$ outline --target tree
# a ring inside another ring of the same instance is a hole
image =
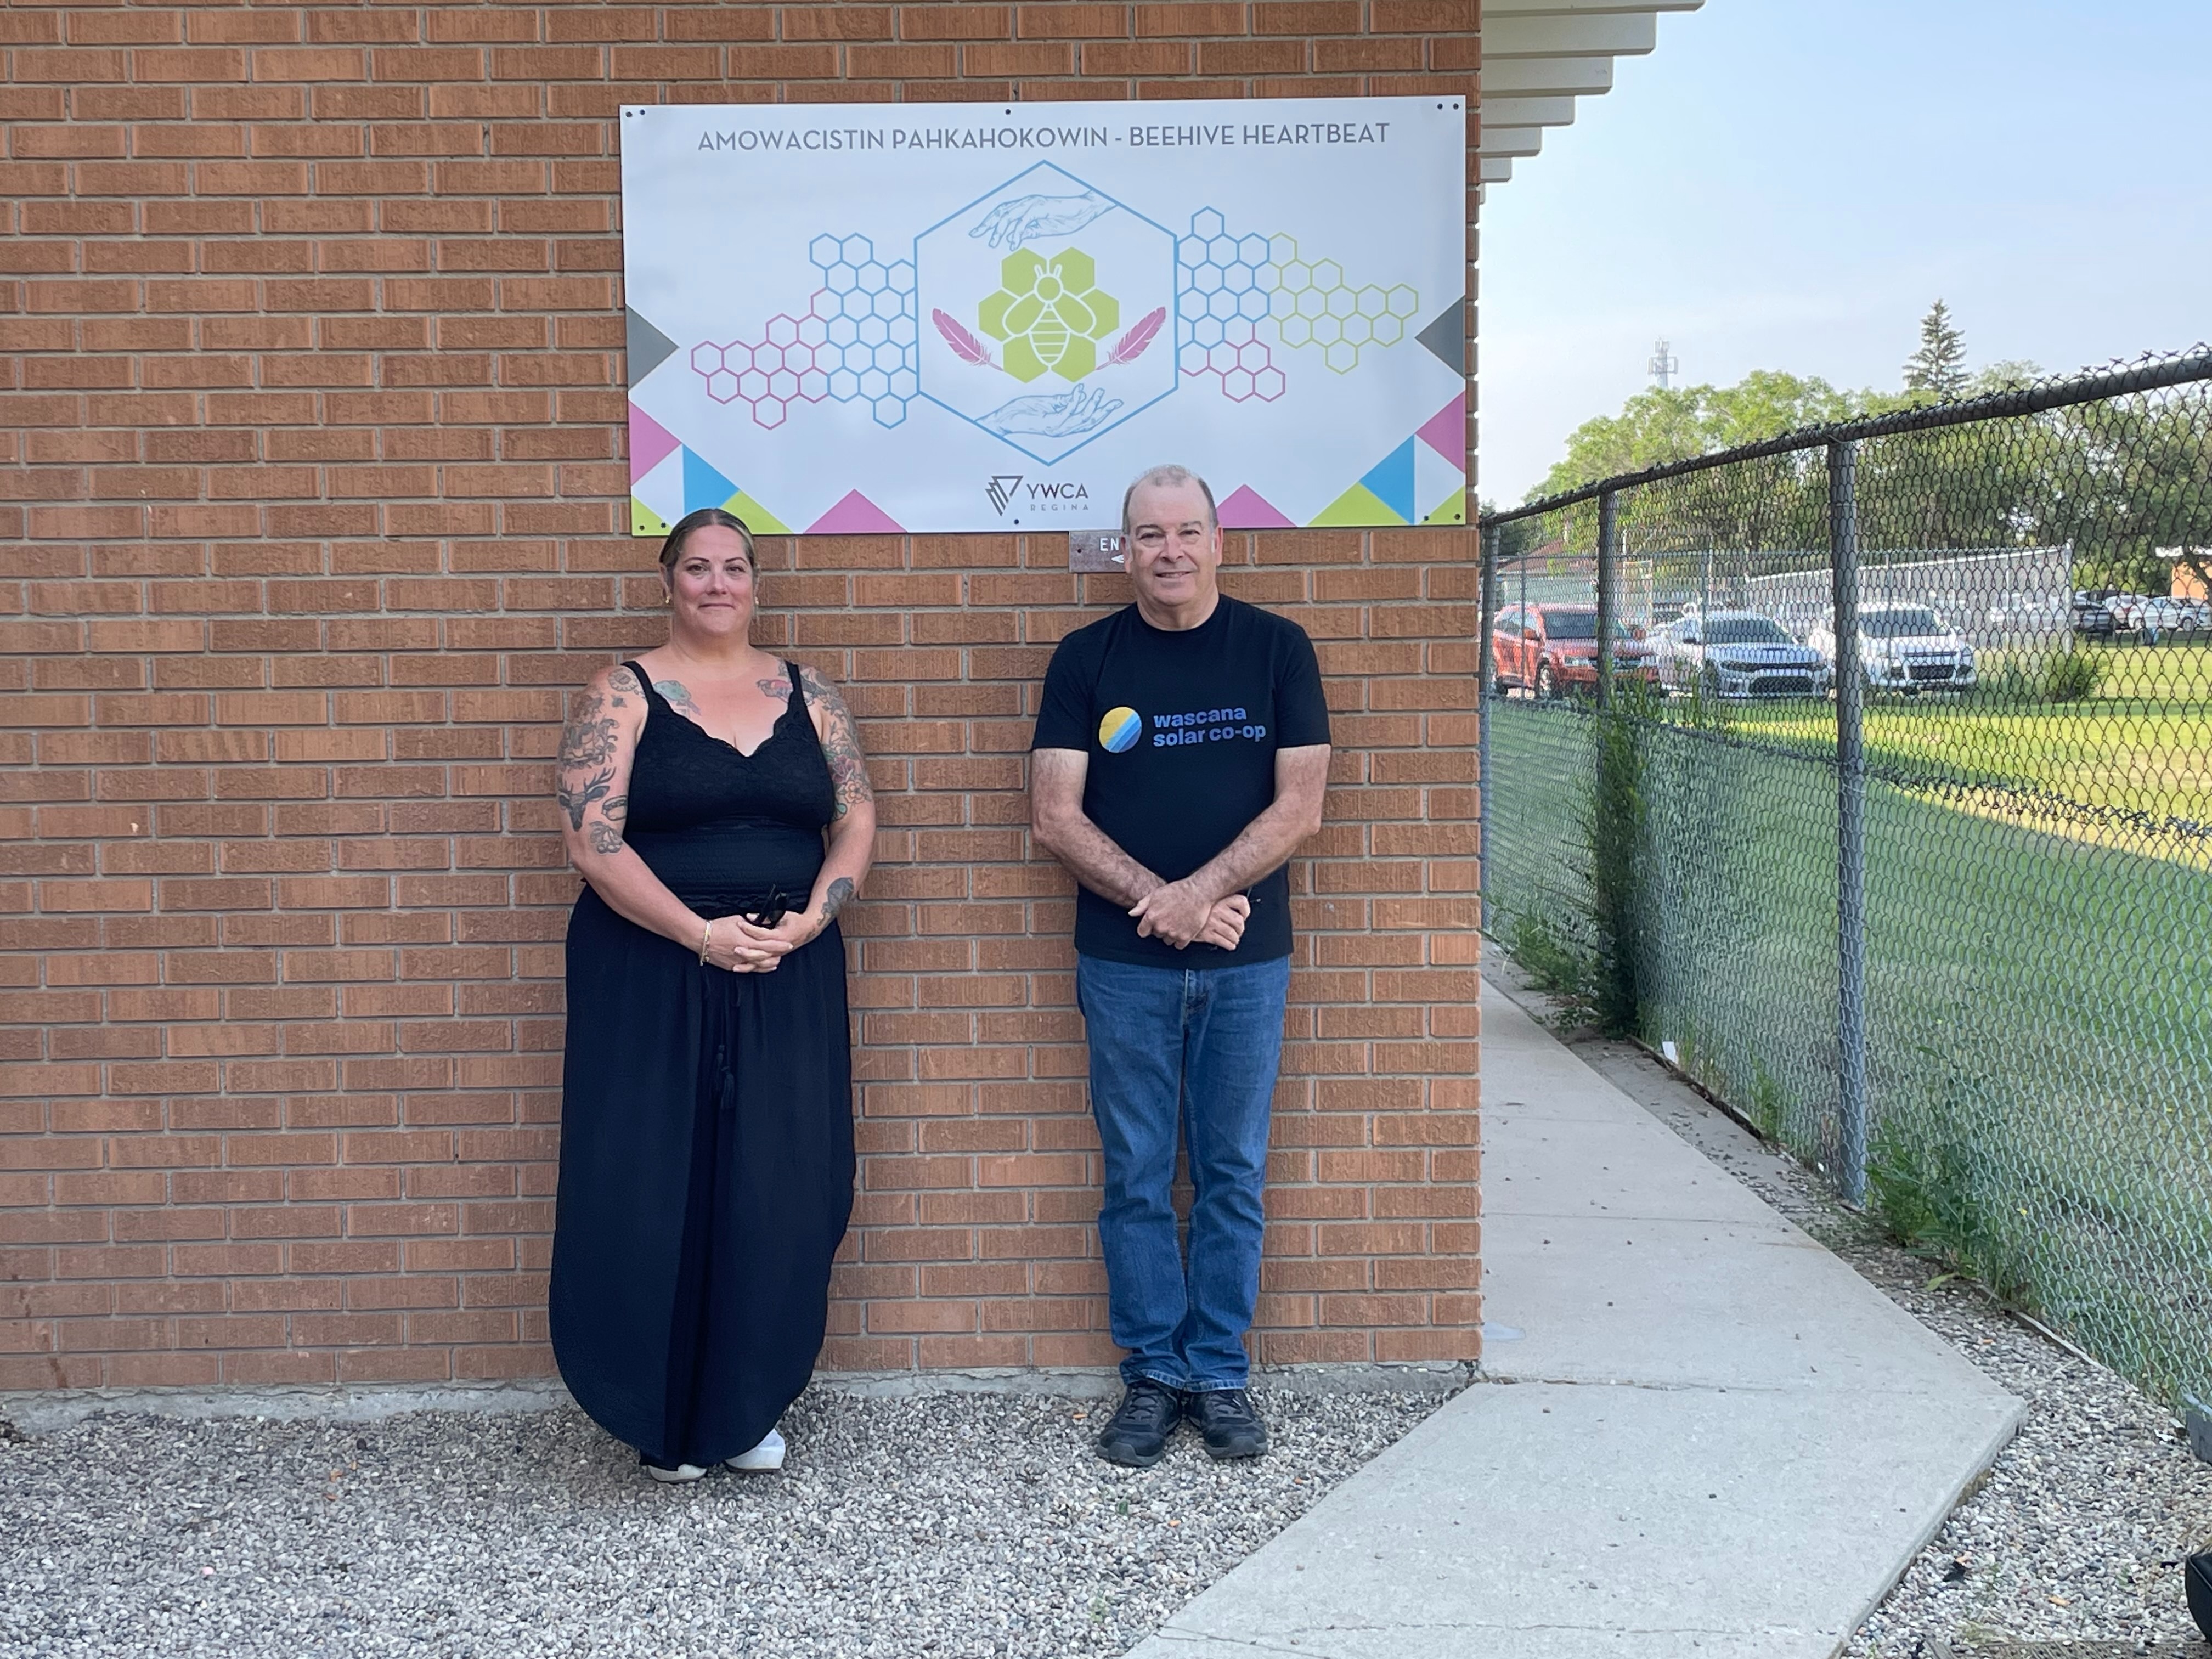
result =
[[[1921,345],[1904,366],[1905,391],[1947,399],[1960,396],[1969,386],[1963,333],[1953,325],[1944,301],[1939,297],[1921,321]]]
[[[2202,581],[2212,573],[2212,390],[2200,384],[1996,420],[1863,440],[1858,453],[1856,506],[1862,557],[2012,548],[2071,546],[2075,585],[2164,592],[2178,562]],[[1818,380],[1762,370],[1735,386],[1647,390],[1630,398],[1619,415],[1584,422],[1532,498],[1801,430],[1925,404],[1938,388],[1932,383],[1903,393],[1840,391]],[[1723,552],[1824,558],[1828,538],[1826,458],[1819,446],[1675,477],[1622,492],[1617,499],[1624,549],[1657,565]],[[1967,376],[1958,336],[1940,301],[1923,325],[1923,356],[1930,374],[1955,375],[1952,392],[1980,395],[2021,388],[2042,378],[2033,363],[2003,362]],[[1595,545],[1597,505],[1587,501],[1513,526],[1522,535],[1586,558]]]
[[[2168,591],[2175,562],[2160,556],[2158,549],[2180,549],[2178,562],[2201,582],[2212,582],[2205,551],[2212,547],[2212,395],[2200,385],[2051,411],[2036,420],[2051,431],[2057,456],[2038,526],[2040,539],[2072,543],[2080,584],[2154,593]]]
[[[1532,495],[1564,492],[1610,477],[1652,467],[1868,413],[1881,402],[1875,394],[1839,392],[1820,379],[1756,370],[1732,387],[1702,385],[1681,388],[1652,388],[1631,397],[1618,416],[1599,416],[1585,422],[1569,435],[1566,457],[1554,466]]]
[[[1872,393],[1839,392],[1821,379],[1756,370],[1735,386],[1646,390],[1629,398],[1620,416],[1591,419],[1569,436],[1568,453],[1531,495],[1568,491],[1590,483],[1895,406],[1900,400]],[[1826,488],[1816,451],[1812,458],[1778,457],[1742,468],[1698,474],[1621,497],[1622,528],[1632,550],[1653,554],[1690,549],[1825,545],[1822,521]],[[1594,538],[1596,507],[1587,504],[1545,519],[1547,532],[1580,550]]]

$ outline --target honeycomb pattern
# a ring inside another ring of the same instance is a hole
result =
[[[1356,368],[1364,348],[1397,345],[1419,305],[1418,292],[1407,286],[1350,285],[1335,261],[1307,261],[1290,235],[1230,234],[1223,215],[1208,208],[1193,215],[1188,233],[1178,240],[1178,359],[1185,374],[1214,374],[1231,400],[1279,398],[1284,380],[1255,325],[1272,319],[1277,342],[1287,348],[1319,347],[1328,368],[1342,374]]]
[[[701,343],[691,353],[691,368],[706,380],[707,393],[719,404],[745,403],[758,426],[781,427],[794,402],[866,402],[877,423],[890,428],[902,423],[918,390],[916,283],[912,260],[882,261],[866,236],[823,236],[810,243],[810,258],[824,279],[801,316],[778,313],[769,319],[757,339]]]
[[[1272,401],[1282,396],[1286,380],[1258,325],[1272,314],[1273,241],[1288,245],[1291,239],[1228,235],[1222,215],[1209,209],[1193,215],[1190,233],[1177,240],[1177,320],[1178,364],[1186,376],[1212,376],[1231,401]]]

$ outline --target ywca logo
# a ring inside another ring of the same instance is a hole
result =
[[[1015,491],[1023,482],[1023,475],[995,475],[989,479],[985,487],[985,494],[999,516],[1003,517]]]

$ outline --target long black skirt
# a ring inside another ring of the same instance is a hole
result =
[[[575,903],[567,938],[568,1024],[557,1211],[550,1291],[550,1338],[564,1382],[591,1418],[657,1462],[709,1466],[757,1445],[806,1385],[825,1333],[828,1278],[852,1209],[854,1164],[848,1008],[842,939],[835,923],[767,974],[737,974],[699,964],[693,953],[620,917],[587,889]]]

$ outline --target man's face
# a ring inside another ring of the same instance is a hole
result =
[[[1127,570],[1139,595],[1158,605],[1175,608],[1208,598],[1216,589],[1216,574],[1222,557],[1221,533],[1196,483],[1140,486],[1131,500]]]

